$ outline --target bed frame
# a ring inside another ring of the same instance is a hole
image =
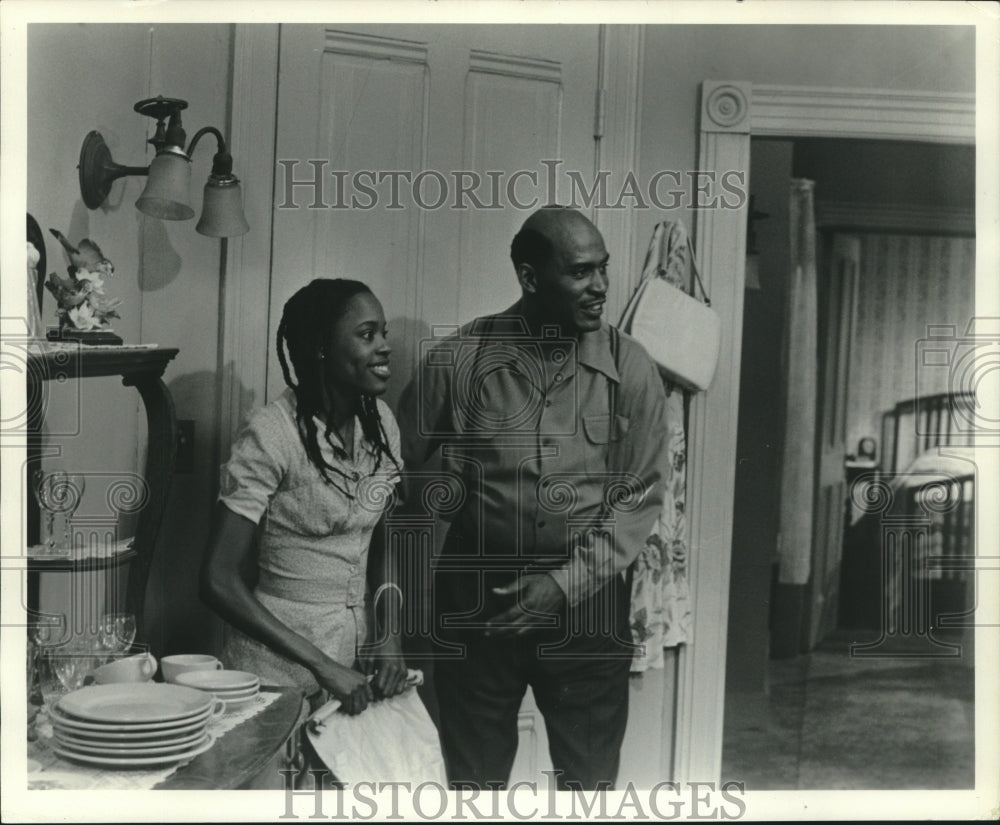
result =
[[[943,462],[939,473],[932,453],[924,470],[910,473],[908,469],[915,458],[937,447],[971,445],[973,435],[965,424],[972,421],[974,398],[971,393],[955,394],[943,393],[904,400],[882,415],[880,460],[877,466],[858,475],[856,481],[867,480],[892,491],[886,498],[874,494],[861,516],[852,523],[850,501],[846,518],[839,623],[842,628],[882,630],[882,638],[876,643],[862,646],[854,655],[895,655],[896,636],[921,635],[929,656],[952,651],[929,638],[935,628],[964,625],[963,615],[974,606],[973,558],[975,551],[975,480],[972,469],[955,471],[963,463]]]
[[[968,586],[971,579],[975,549],[975,479],[973,470],[958,473],[945,471],[922,482],[919,475],[911,479],[906,478],[907,469],[915,458],[929,450],[944,446],[972,446],[976,399],[974,393],[941,393],[902,401],[882,416],[882,473],[901,483],[893,511],[901,517],[930,520],[926,562],[916,574],[930,580],[931,607],[940,627],[957,624],[957,615],[974,607],[974,596]],[[935,499],[940,500],[946,492],[950,506],[934,507]]]
[[[882,415],[882,454],[881,469],[886,472],[901,473],[918,454],[938,446],[972,446],[972,429],[961,426],[974,417],[975,395],[968,393],[943,393],[911,399],[897,403],[893,409]]]

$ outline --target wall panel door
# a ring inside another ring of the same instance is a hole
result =
[[[574,170],[589,182],[594,176],[594,113],[597,90],[598,29],[593,26],[360,26],[282,25],[280,48],[273,255],[269,326],[273,338],[285,299],[312,277],[349,277],[368,282],[385,307],[394,349],[394,377],[387,400],[396,401],[419,355],[419,343],[434,325],[457,324],[510,305],[520,294],[509,258],[510,239],[531,210],[551,200],[569,200],[567,171]],[[283,388],[282,377],[273,353],[269,359],[268,398]],[[291,182],[321,179],[323,191]]]
[[[855,335],[859,270],[860,244],[857,237],[837,234],[833,239],[823,292],[820,350],[820,383],[818,403],[818,430],[812,559],[808,614],[804,643],[809,651],[836,628],[845,509],[848,494],[845,471],[848,402],[850,383],[851,350]]]

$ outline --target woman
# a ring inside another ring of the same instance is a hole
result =
[[[388,406],[376,398],[387,389],[389,351],[383,309],[368,287],[358,281],[317,279],[298,291],[286,304],[277,334],[277,350],[287,388],[278,399],[255,411],[233,446],[231,458],[222,468],[219,506],[202,574],[203,597],[228,620],[223,658],[227,666],[258,673],[263,683],[297,685],[318,700],[319,687],[333,694],[349,713],[361,713],[376,694],[390,696],[403,691],[406,672],[397,635],[388,631],[399,606],[385,554],[380,520],[389,490],[398,482],[401,468],[398,427]],[[375,677],[370,682],[354,667],[370,628],[368,592],[388,589],[389,599],[375,599],[380,612],[376,645],[369,645],[362,666]]]

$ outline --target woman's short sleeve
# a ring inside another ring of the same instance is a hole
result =
[[[219,500],[235,513],[245,517],[256,524],[266,512],[270,498],[277,490],[288,469],[287,450],[288,426],[282,419],[281,411],[273,407],[264,407],[254,412],[238,436],[233,446],[230,459],[221,467]]]

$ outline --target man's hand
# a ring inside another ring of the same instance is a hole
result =
[[[559,614],[565,603],[565,594],[550,574],[525,574],[512,583],[503,587],[493,588],[493,593],[503,596],[514,596],[516,604],[490,619],[485,635],[491,637],[505,637],[518,636],[540,628],[551,626],[536,614]]]
[[[402,652],[400,639],[397,635],[391,634],[384,641],[366,647],[362,656],[362,664],[365,674],[375,674],[371,682],[376,695],[387,697],[398,695],[406,688],[407,669]]]

